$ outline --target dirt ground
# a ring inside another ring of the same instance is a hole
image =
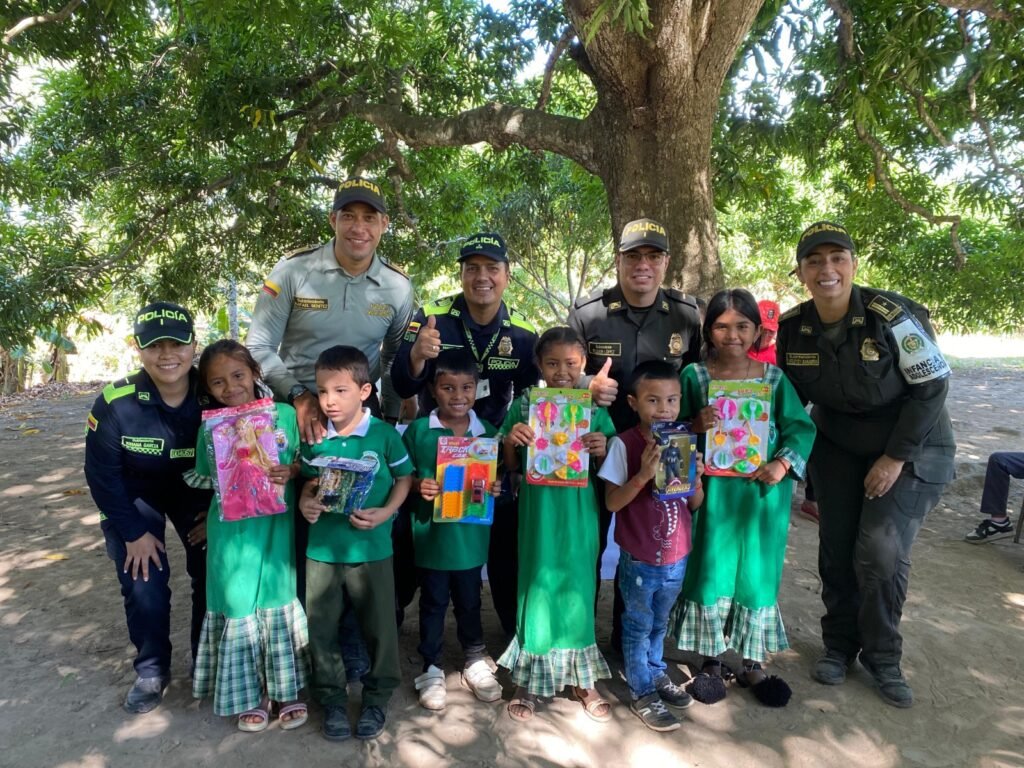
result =
[[[781,604],[793,648],[776,658],[774,667],[795,689],[788,708],[767,710],[735,686],[724,703],[687,709],[682,729],[668,735],[649,732],[629,711],[620,665],[611,659],[617,677],[604,686],[615,703],[613,722],[602,726],[589,721],[576,703],[561,697],[545,705],[528,726],[513,723],[501,704],[481,705],[459,686],[454,634],[449,617],[448,708],[439,716],[418,708],[410,680],[417,674],[415,611],[401,630],[405,683],[392,703],[387,730],[377,742],[330,744],[319,736],[320,713],[314,706],[308,726],[287,733],[274,724],[262,735],[245,734],[192,698],[188,671],[187,610],[180,546],[170,544],[175,589],[174,678],[162,707],[144,716],[125,715],[119,704],[134,675],[118,587],[82,473],[85,417],[93,396],[14,402],[0,411],[0,766],[191,766],[214,763],[230,768],[253,765],[360,766],[726,766],[1024,766],[1024,546],[1008,541],[973,547],[961,539],[976,522],[986,456],[993,450],[1024,450],[1024,370],[973,369],[956,371],[949,402],[959,439],[958,476],[925,524],[915,548],[911,588],[904,621],[906,671],[918,701],[910,710],[897,710],[880,700],[863,668],[856,667],[846,685],[830,689],[814,683],[809,672],[819,650],[820,583],[816,571],[816,526],[794,513]],[[501,633],[485,596],[485,626],[493,654],[501,652]],[[606,642],[610,611],[605,588],[599,619],[599,642]],[[686,658],[672,652],[672,676],[684,681],[690,673]],[[1012,488],[1011,510],[1020,508],[1021,485]]]

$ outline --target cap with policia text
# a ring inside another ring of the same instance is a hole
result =
[[[476,233],[468,238],[460,250],[459,263],[474,255],[480,255],[498,262],[508,263],[507,249],[504,239],[497,233]]]
[[[380,186],[372,181],[362,177],[354,177],[341,182],[335,194],[332,210],[337,211],[352,203],[360,202],[369,205],[382,214],[387,214],[386,204]]]
[[[619,252],[626,252],[642,246],[649,246],[664,252],[668,252],[668,241],[666,229],[660,224],[650,219],[644,218],[627,223],[622,231],[619,244]]]
[[[816,247],[823,244],[836,244],[852,252],[856,249],[847,230],[840,225],[827,221],[820,221],[811,225],[801,234],[796,251],[796,258],[798,263]]]
[[[137,314],[134,324],[134,337],[139,348],[145,348],[162,339],[167,339],[190,345],[194,340],[194,326],[192,317],[186,309],[176,304],[165,302],[156,302],[143,307]]]

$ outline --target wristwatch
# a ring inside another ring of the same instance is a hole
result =
[[[311,392],[308,388],[302,384],[295,384],[289,391],[286,399],[289,404],[293,405],[295,399],[302,395]]]

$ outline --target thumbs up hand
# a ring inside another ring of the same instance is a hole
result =
[[[432,315],[426,318],[426,322],[419,329],[416,340],[410,352],[411,360],[415,369],[419,368],[429,359],[437,358],[441,350],[441,334],[436,328],[436,316]]]
[[[605,362],[601,369],[593,377],[589,385],[589,389],[592,395],[593,400],[596,405],[606,407],[611,405],[617,397],[619,384],[610,374],[612,363],[610,356]]]

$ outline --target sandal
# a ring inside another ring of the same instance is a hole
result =
[[[259,705],[238,715],[237,728],[241,731],[251,733],[262,732],[268,728],[270,717],[270,703],[268,699],[263,699]],[[248,722],[243,718],[252,717],[259,718],[254,722]]]
[[[611,710],[611,704],[605,699],[601,695],[596,688],[585,689],[577,687],[572,688],[573,697],[580,702],[586,715],[595,722],[604,723],[608,722],[612,719]]]
[[[298,728],[305,724],[308,719],[308,708],[305,702],[298,701],[283,703],[279,705],[278,718],[282,730],[290,730]],[[286,719],[285,715],[295,715]]]
[[[715,659],[709,659],[702,664],[701,671],[686,685],[686,690],[695,700],[708,705],[716,703],[726,698],[727,692],[725,681],[733,677],[732,670],[720,661]]]
[[[775,675],[765,676],[757,682],[751,682],[750,677],[753,673],[758,672],[764,674],[761,664],[757,662],[745,662],[740,673],[736,676],[736,683],[743,688],[750,688],[751,692],[760,703],[770,707],[783,707],[787,705],[793,692],[790,687],[782,678]]]
[[[521,722],[529,721],[534,715],[538,698],[534,695],[523,691],[517,688],[517,695],[509,701],[507,708],[508,714],[512,719]],[[517,711],[516,707],[523,708]]]

